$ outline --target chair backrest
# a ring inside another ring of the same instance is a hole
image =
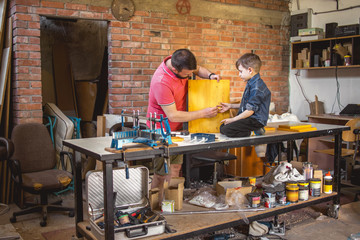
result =
[[[23,123],[25,124],[20,124],[15,127],[12,132],[11,139],[14,145],[14,152],[12,158],[18,160],[21,166],[21,172],[24,173],[41,171],[51,169],[55,167],[56,163],[55,150],[53,146],[51,138],[47,129],[43,124],[37,123]]]
[[[342,137],[343,141],[350,142],[354,142],[355,140],[355,134],[353,132],[354,129],[359,128],[360,128],[360,118],[354,118],[356,119],[349,120],[345,125],[345,126],[349,126],[351,129],[343,132]]]

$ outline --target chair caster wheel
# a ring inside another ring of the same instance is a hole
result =
[[[70,211],[68,215],[70,217],[74,217],[75,216],[74,211]]]
[[[47,222],[45,221],[41,221],[40,224],[41,227],[45,227],[47,224]]]
[[[16,221],[16,217],[14,216],[10,218],[10,222],[13,223],[17,222]]]

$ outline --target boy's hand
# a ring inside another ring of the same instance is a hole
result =
[[[220,123],[224,123],[224,125],[230,124],[231,123],[235,121],[235,119],[233,118],[225,118],[227,119],[223,119]]]
[[[220,103],[220,104],[216,106],[219,110],[220,114],[221,113],[228,111],[231,107],[231,104],[229,103]]]

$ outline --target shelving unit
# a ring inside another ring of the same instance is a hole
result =
[[[360,68],[360,35],[353,35],[355,36],[350,36],[334,38],[330,38],[310,41],[297,42],[293,42],[291,45],[292,56],[291,61],[291,69],[322,69],[345,68]],[[343,45],[351,45],[352,50],[351,59],[351,66],[344,66],[343,60],[339,61],[334,53],[335,53],[334,46],[339,43]],[[319,61],[321,66],[315,66],[314,57],[316,55],[322,56],[323,49],[330,49],[329,59],[330,61],[330,66],[325,67],[323,61]],[[309,65],[305,64],[300,67],[296,65],[296,61],[299,59],[299,55],[306,47],[309,51]]]

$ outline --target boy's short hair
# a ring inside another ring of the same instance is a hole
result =
[[[197,68],[197,63],[196,59],[194,55],[190,50],[186,49],[178,49],[172,54],[171,59],[171,64],[176,70],[180,72],[181,71],[184,69],[191,70],[196,70]]]
[[[248,68],[250,67],[254,69],[254,71],[259,72],[261,67],[262,63],[258,55],[251,53],[246,53],[237,60],[235,65],[237,70],[241,64],[244,68]]]

